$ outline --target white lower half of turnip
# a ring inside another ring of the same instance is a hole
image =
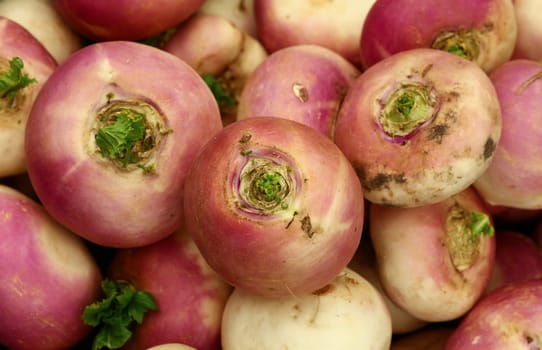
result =
[[[68,349],[83,340],[92,330],[82,322],[81,316],[85,306],[99,298],[101,274],[98,265],[81,239],[61,226],[37,203],[14,189],[0,185],[0,258],[2,265],[0,272],[0,344],[11,350],[33,350],[37,349],[50,350]]]
[[[542,3],[537,0],[514,0],[513,3],[517,26],[517,36],[515,50],[512,59],[528,59],[538,61],[542,59],[542,24],[539,19],[538,15],[542,10]]]
[[[222,16],[233,23],[239,28],[256,39],[258,35],[254,12],[254,0],[206,0],[197,10],[196,14],[201,14]]]
[[[380,293],[365,279],[350,269],[345,269],[331,282],[322,289],[309,294],[303,294],[279,298],[268,298],[235,288],[226,305],[223,316],[222,331],[222,350],[273,350],[278,349],[301,350],[330,350],[388,350],[391,342],[392,334],[390,317],[385,303]]]
[[[132,247],[153,243],[174,232],[181,225],[184,178],[192,161],[208,139],[222,128],[219,110],[211,92],[199,75],[179,58],[154,47],[127,41],[111,41],[90,45],[76,52],[53,73],[37,96],[30,115],[25,137],[25,152],[27,159],[27,170],[38,197],[53,217],[77,234],[94,243],[111,247]]]
[[[465,314],[480,297],[488,285],[494,265],[495,241],[491,220],[487,215],[482,201],[473,189],[470,188],[441,202],[431,205],[412,208],[395,208],[372,204],[370,208],[370,232],[377,260],[377,267],[381,282],[387,295],[399,306],[415,317],[430,322],[450,321],[458,318]]]
[[[489,166],[500,137],[502,124],[498,97],[490,79],[480,67],[470,61],[444,51],[432,49],[415,49],[398,53],[375,64],[358,77],[349,90],[340,109],[336,124],[334,140],[356,169],[363,185],[365,197],[370,201],[379,204],[406,207],[426,205],[441,201],[471,185]]]
[[[526,281],[515,282],[493,291],[481,299],[468,313],[451,335],[446,344],[445,350],[484,350],[488,349],[503,350],[537,350],[542,348],[542,279],[535,279]]]
[[[184,210],[187,229],[211,267],[234,286],[267,296],[281,296],[312,292],[329,283],[347,264],[355,252],[361,237],[364,216],[364,202],[360,183],[350,163],[328,137],[301,123],[278,117],[254,117],[234,122],[227,126],[210,140],[193,163],[185,182],[185,198]]]

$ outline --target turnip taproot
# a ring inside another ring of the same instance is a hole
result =
[[[321,46],[305,44],[291,46],[275,51],[258,66],[247,80],[239,100],[237,115],[238,120],[256,116],[279,116],[297,121],[312,127],[331,138],[334,132],[335,122],[340,106],[346,93],[354,81],[360,74],[359,70],[343,57],[331,50]]]
[[[187,229],[211,267],[232,285],[266,296],[281,296],[312,292],[326,285],[345,267],[354,254],[361,238],[364,209],[363,195],[360,183],[350,163],[330,139],[306,125],[285,118],[263,116],[237,121],[227,126],[210,140],[193,163],[185,181],[185,203],[184,210]]]
[[[366,16],[361,34],[360,47],[362,67],[366,69],[381,60],[398,52],[418,48],[432,48],[451,52],[474,62],[487,72],[510,59],[515,46],[517,29],[514,8],[511,0],[452,0],[443,2],[436,0],[377,0]],[[390,16],[391,13],[401,13],[401,16]]]
[[[181,225],[184,178],[192,161],[208,139],[222,128],[219,110],[211,92],[199,75],[180,59],[162,50],[142,44],[124,41],[110,41],[87,46],[74,54],[55,71],[36,98],[26,130],[25,145],[28,173],[38,197],[50,213],[64,225],[91,242],[110,247],[133,247],[155,242],[174,232]]]
[[[223,316],[222,331],[222,350],[273,350],[278,349],[301,350],[326,350],[330,349],[339,350],[389,350],[392,336],[390,316],[380,293],[365,279],[346,267],[336,278],[323,288],[312,293],[278,298],[268,298],[250,293],[241,289],[235,289],[226,304]]]
[[[484,71],[474,63],[444,51],[433,49],[420,48],[401,52],[387,58],[374,65],[359,76],[350,88],[339,111],[334,137],[335,142],[352,163],[361,179],[365,196],[369,201],[379,204],[407,207],[426,205],[441,201],[471,185],[489,166],[501,133],[501,114],[497,95],[492,83]]]
[[[441,202],[430,205],[411,208],[395,208],[373,204],[369,207],[370,213],[370,233],[376,256],[378,273],[386,294],[399,306],[415,317],[431,322],[438,322],[454,320],[465,314],[480,297],[488,285],[494,265],[495,249],[494,227],[482,200],[472,188],[469,188]]]
[[[542,278],[511,283],[493,291],[481,299],[469,312],[450,336],[444,350],[461,350],[482,349],[503,350],[514,349],[534,350],[542,348],[542,341],[541,337],[542,331]]]
[[[502,112],[502,134],[491,163],[487,169],[474,183],[475,187],[489,204],[526,209],[542,209],[542,169],[540,168],[542,131],[539,125],[542,118],[539,112],[542,107],[542,64],[530,60],[521,59],[509,61],[492,71],[489,76],[496,90]]]
[[[4,185],[0,185],[0,258],[2,265],[0,272],[0,343],[12,350],[53,350],[68,349],[80,341],[90,333],[91,328],[86,326],[80,318],[85,306],[99,298],[101,273],[96,262],[81,239],[60,225],[37,203],[21,193]]]
[[[2,155],[0,159],[0,177],[22,174],[26,169],[24,147],[24,137],[27,120],[36,97],[45,82],[56,68],[58,64],[45,48],[29,31],[13,20],[0,16],[0,151]]]
[[[195,13],[205,0],[117,0],[113,9],[109,0],[95,0],[91,2],[84,0],[53,0],[54,7],[67,24],[76,32],[86,38],[95,41],[122,40],[139,40],[154,36],[182,22]]]

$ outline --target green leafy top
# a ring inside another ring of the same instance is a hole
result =
[[[128,164],[134,164],[139,160],[134,149],[138,141],[142,141],[145,136],[145,122],[143,114],[127,109],[123,109],[118,112],[118,117],[115,122],[98,130],[95,137],[96,143],[101,152],[102,156],[114,160],[119,159],[124,168]]]
[[[117,349],[121,347],[128,341],[132,334],[132,329],[135,325],[143,322],[144,314],[149,310],[159,310],[154,298],[150,293],[143,291],[135,291],[128,282],[122,281],[112,281],[106,278],[101,285],[105,295],[103,299],[87,306],[84,311],[82,317],[85,324],[96,328],[97,326],[98,331],[93,341],[92,350],[98,350],[104,348],[113,349]]]
[[[176,31],[178,27],[171,27],[161,32],[156,35],[145,38],[140,40],[139,42],[143,44],[158,48],[163,48],[165,44],[166,44]]]
[[[490,218],[487,214],[481,212],[475,211],[471,211],[469,219],[469,226],[471,233],[473,237],[478,237],[482,235],[488,236],[492,236],[494,233],[494,228],[491,223]]]
[[[205,82],[210,89],[214,96],[220,108],[222,109],[234,106],[235,102],[234,98],[229,94],[225,86],[217,80],[217,78],[210,74],[206,74],[201,76]]]
[[[36,82],[36,79],[31,78],[26,74],[23,73],[24,64],[21,58],[17,57],[13,57],[9,62],[9,69],[6,71],[0,73],[0,98],[7,99],[10,105],[13,103],[18,92],[27,86],[31,84]]]

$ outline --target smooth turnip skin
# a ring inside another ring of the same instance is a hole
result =
[[[498,98],[491,81],[479,66],[455,55],[440,50],[420,48],[401,52],[387,58],[374,65],[358,77],[348,92],[339,111],[334,137],[336,143],[355,167],[363,185],[365,197],[370,201],[378,204],[408,207],[427,205],[441,201],[471,185],[489,166],[501,133],[501,116]],[[416,102],[409,111],[406,102]]]
[[[174,343],[170,343],[168,344],[163,344],[151,347],[146,350],[197,350],[197,349],[187,345],[183,344]]]
[[[24,147],[24,140],[25,128],[34,100],[45,82],[57,67],[55,60],[45,48],[31,33],[18,23],[8,18],[0,16],[0,74],[4,74],[9,68],[9,61],[18,56],[23,61],[24,67],[22,72],[37,81],[18,91],[13,103],[9,102],[7,98],[0,97],[0,155],[0,177],[23,174],[26,170]]]
[[[363,223],[364,202],[360,183],[349,162],[329,139],[310,127],[287,119],[276,117],[255,117],[231,123],[211,139],[192,165],[185,183],[185,217],[187,228],[210,266],[232,285],[265,296],[285,296],[311,292],[329,283],[347,264],[352,257],[360,241]]]
[[[377,0],[367,15],[362,29],[360,43],[362,68],[366,69],[383,59],[399,52],[416,48],[433,48],[462,53],[468,59],[479,65],[484,71],[488,72],[510,59],[516,43],[517,28],[513,4],[511,0],[482,0],[478,1],[464,0],[447,1],[387,0]],[[390,16],[390,13],[400,13],[402,16]],[[454,35],[460,39],[454,39]]]
[[[146,45],[130,42],[117,41],[99,43],[87,46],[74,54],[52,75],[36,99],[26,130],[27,171],[38,196],[51,215],[75,233],[94,243],[110,247],[135,247],[155,242],[174,232],[182,221],[183,188],[185,175],[192,161],[208,139],[222,128],[219,111],[214,97],[199,75],[180,59],[161,50]],[[153,146],[147,158],[142,158],[140,164],[129,164],[125,167],[103,156],[95,141],[97,113],[107,115],[123,108],[125,102],[126,109],[139,108],[153,126],[157,124]]]
[[[499,350],[518,349],[532,350],[541,348],[540,334],[542,334],[542,278],[520,282],[515,282],[495,290],[480,300],[468,313],[451,335],[446,344],[445,350],[453,350],[490,349]]]
[[[0,343],[12,350],[33,349],[54,350],[69,349],[90,333],[91,329],[83,324],[81,317],[84,307],[99,298],[101,273],[96,262],[81,239],[67,230],[50,217],[46,211],[35,202],[21,193],[4,185],[0,185],[0,257],[2,264],[0,271]]]
[[[495,262],[490,283],[486,289],[486,293],[495,289],[513,282],[538,278],[542,278],[542,251],[532,237],[518,231],[508,230],[496,232],[496,245]]]
[[[360,75],[360,71],[352,64],[340,55],[326,48],[315,45],[295,45],[274,52],[258,66],[246,82],[239,100],[237,115],[237,120],[243,119],[255,116],[273,116],[278,115],[284,118],[291,119],[314,128],[330,138],[333,134],[337,114],[344,97],[356,78]]]
[[[258,36],[256,21],[254,13],[254,0],[206,0],[199,8],[196,12],[201,14],[222,16],[233,23],[242,30],[252,37],[257,38]]]
[[[152,294],[160,310],[147,313],[143,323],[137,326],[132,336],[122,349],[144,349],[164,343],[182,343],[200,350],[216,350],[220,343],[220,333],[222,312],[232,288],[217,275],[207,264],[191,238],[185,231],[180,230],[165,239],[153,244],[142,247],[118,250],[107,269],[110,280],[124,280],[130,282],[136,290],[143,290]]]
[[[82,40],[63,20],[54,7],[52,1],[48,0],[2,0],[0,3],[0,15],[8,18],[20,24],[32,34],[47,50],[55,59],[60,64],[74,52],[82,47]]]
[[[517,59],[523,58],[538,61],[542,60],[542,24],[539,15],[542,11],[542,3],[537,0],[513,0],[517,26],[517,36],[515,49],[512,58]]]
[[[258,66],[267,58],[268,54],[259,41],[242,30],[227,19],[221,16],[198,13],[176,28],[175,32],[162,48],[167,51],[182,59],[193,68],[202,76],[211,75],[224,87],[226,95],[232,99],[229,103],[219,104],[224,126],[234,121],[237,113],[237,105],[242,91],[247,80]]]
[[[480,297],[489,283],[495,259],[495,237],[483,235],[476,237],[472,236],[472,231],[464,229],[465,220],[471,211],[486,212],[483,203],[474,190],[470,188],[441,202],[431,205],[413,208],[395,208],[372,204],[370,208],[370,234],[376,255],[378,271],[383,288],[390,299],[414,317],[430,322],[450,321],[464,315]]]
[[[390,316],[380,293],[366,280],[358,274],[347,268],[340,273],[332,282],[320,290],[313,293],[277,298],[267,298],[235,288],[226,305],[223,316],[222,331],[222,350],[269,350],[280,349],[303,350],[307,349],[366,350],[389,350],[392,336]]]
[[[205,0],[116,0],[114,5],[108,0],[94,0],[90,2],[86,0],[53,0],[53,4],[60,15],[71,28],[82,36],[94,41],[119,40],[138,40],[159,34],[163,31],[181,23],[198,10]]]
[[[258,33],[258,38],[270,53],[289,46],[304,44],[313,44],[325,47],[336,52],[358,67],[360,67],[360,49],[359,45],[362,27],[366,16],[375,0],[319,1],[294,1],[286,3],[278,0],[254,0],[254,11]]]
[[[507,62],[493,71],[490,75],[491,80],[495,87],[502,110],[502,134],[493,159],[487,170],[478,178],[474,185],[487,202],[492,205],[498,205],[526,209],[542,209],[542,172],[540,168],[542,131],[540,127],[540,110],[542,106],[541,94],[542,82],[541,78],[542,65],[534,61],[521,59]]]

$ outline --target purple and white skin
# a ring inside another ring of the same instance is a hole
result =
[[[0,271],[0,309],[2,313],[0,320],[0,344],[12,350],[39,349],[49,350],[68,349],[81,342],[92,330],[82,322],[81,315],[86,305],[98,299],[101,295],[100,282],[102,277],[99,267],[82,239],[67,230],[59,224],[37,203],[21,193],[7,186],[0,185],[0,233],[2,240],[0,247],[0,257],[2,264]]]
[[[220,114],[214,97],[199,75],[183,61],[164,51],[147,45],[124,41],[112,41],[90,45],[76,52],[55,71],[36,98],[26,130],[25,147],[27,158],[27,170],[37,195],[50,214],[75,233],[92,242],[109,247],[135,247],[155,242],[178,230],[182,221],[183,189],[185,176],[193,160],[206,142],[222,128]]]
[[[108,279],[127,281],[136,290],[142,290],[151,294],[158,305],[158,310],[146,314],[143,322],[137,325],[131,337],[122,349],[145,349],[165,343],[181,343],[199,350],[216,350],[220,344],[220,333],[222,313],[226,302],[231,293],[232,287],[220,278],[207,264],[191,238],[183,228],[170,236],[156,243],[137,248],[121,249],[117,251],[108,267]]]
[[[93,41],[128,40],[132,41],[144,39],[157,35],[177,25],[187,19],[199,9],[205,0],[116,0],[114,5],[108,0],[94,0],[90,2],[86,0],[53,0],[53,4],[56,10],[67,24],[77,33]]]
[[[24,173],[26,169],[24,147],[24,139],[26,123],[35,99],[42,86],[57,67],[56,61],[42,44],[25,28],[13,20],[0,16],[0,80],[2,84],[0,90],[0,155],[0,178]],[[20,72],[21,79],[13,79],[9,77],[14,70],[9,61],[19,58],[23,67]],[[22,78],[25,74],[28,79],[34,79],[30,84],[24,84]]]
[[[366,69],[383,59],[399,52],[416,48],[432,48],[451,52],[478,64],[484,71],[488,72],[507,61],[511,58],[516,42],[517,28],[513,2],[509,0],[482,0],[478,1],[464,0],[444,1],[432,0],[428,1],[406,0],[377,0],[367,15],[362,29],[360,43],[360,52],[362,67]],[[389,15],[398,13],[402,14],[398,16]]]
[[[314,128],[331,139],[334,132],[336,118],[342,102],[348,90],[360,73],[358,69],[343,57],[335,52],[322,46],[305,44],[287,47],[274,52],[261,63],[249,77],[239,99],[237,111],[237,120],[258,116],[279,116],[296,121]]]
[[[539,111],[542,107],[541,95],[542,79],[542,64],[531,60],[519,59],[509,61],[493,71],[489,76],[496,90],[502,112],[502,131],[501,138],[492,161],[488,168],[474,183],[475,187],[489,204],[524,209],[542,209],[542,171],[539,166],[542,155],[542,149],[539,144],[542,139],[542,131],[539,126],[541,120]]]
[[[449,350],[506,349],[529,350],[536,350],[542,348],[542,341],[541,337],[542,331],[542,278],[512,283],[495,290],[481,299],[461,321],[449,338],[444,349]]]
[[[352,166],[330,139],[304,124],[278,117],[254,117],[232,123],[213,137],[193,163],[185,182],[185,203],[184,210],[187,229],[211,267],[232,285],[259,295],[274,297],[310,293],[326,285],[344,268],[355,253],[361,237],[364,215],[364,204],[361,186]]]
[[[312,44],[322,46],[336,52],[360,69],[360,38],[363,24],[368,13],[375,0],[318,1],[295,1],[287,2],[276,0],[254,0],[254,11],[259,39],[267,50],[271,53],[289,46],[304,44]]]
[[[495,261],[495,236],[492,232],[492,223],[483,202],[474,189],[469,188],[436,204],[412,208],[397,208],[371,204],[369,221],[370,225],[370,233],[376,256],[378,274],[386,295],[401,308],[416,318],[430,322],[440,322],[454,320],[465,314],[476,302],[484,292],[490,280]]]
[[[539,61],[542,60],[542,23],[540,20],[539,14],[542,10],[542,3],[537,0],[513,0],[517,26],[517,35],[516,44],[512,59],[527,59],[535,61]]]
[[[60,64],[69,56],[74,52],[82,47],[82,38],[72,30],[64,21],[54,7],[53,2],[48,0],[2,0],[0,3],[0,15],[8,18],[16,22],[21,25],[31,33],[47,50],[56,60]]]
[[[349,90],[339,111],[334,137],[335,142],[354,166],[362,182],[365,197],[373,203],[403,207],[411,207],[437,203],[467,188],[488,168],[499,140],[502,126],[500,106],[495,88],[485,72],[475,63],[441,50],[421,48],[400,52],[385,59],[374,65],[359,76]]]

